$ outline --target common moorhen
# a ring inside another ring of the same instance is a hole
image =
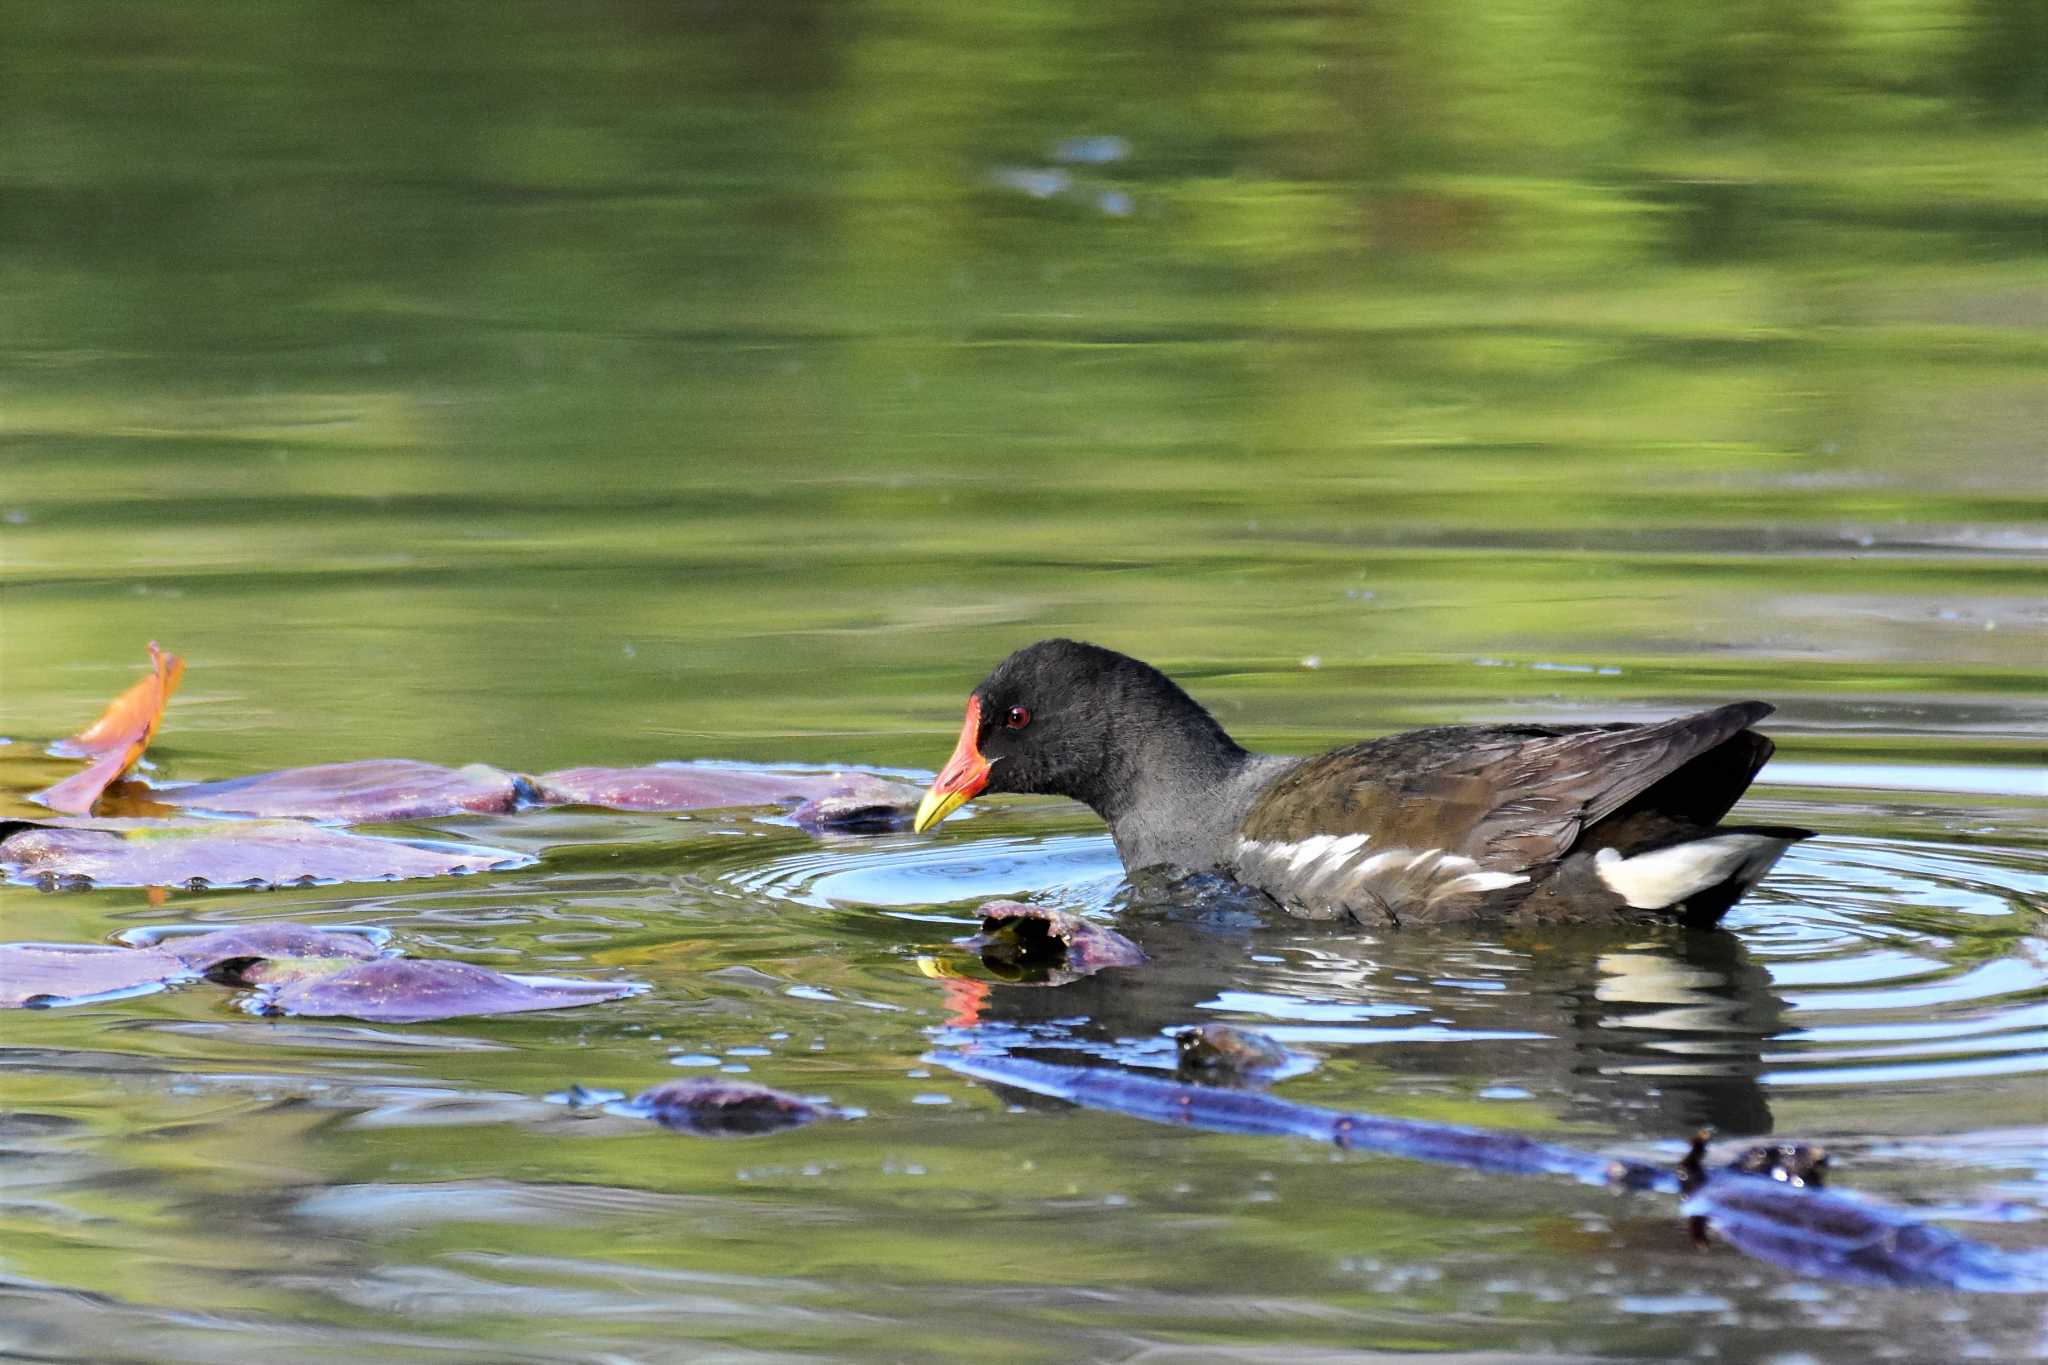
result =
[[[1586,918],[1639,909],[1709,926],[1764,876],[1787,846],[1810,832],[1780,827],[1716,827],[1773,751],[1771,740],[1747,728],[1773,709],[1754,700],[1648,724],[1445,726],[1370,740],[1306,758],[1253,754],[1235,743],[1211,715],[1157,669],[1113,651],[1064,638],[1033,644],[1007,657],[970,696],[957,748],[922,800],[913,827],[923,833],[982,791],[1063,795],[1083,801],[1107,821],[1126,869],[1162,864],[1230,876],[1304,917],[1381,924],[1446,921],[1509,911],[1548,918]]]

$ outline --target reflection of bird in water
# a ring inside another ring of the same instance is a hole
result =
[[[1286,1045],[1348,1055],[1410,1078],[1458,1077],[1556,1097],[1566,1111],[1644,1137],[1679,1137],[1707,1125],[1730,1137],[1768,1133],[1773,1123],[1760,1082],[1763,1042],[1777,1032],[1781,1006],[1765,973],[1734,935],[1664,926],[1561,926],[1478,940],[1425,933],[1339,934],[1280,916],[1259,898],[1220,878],[1140,875],[1128,886],[1117,926],[1141,946],[1149,961],[1047,988],[978,980],[945,980],[950,1026],[1030,1045],[1034,1052],[1119,1056],[1161,1068],[1174,1064],[1166,1031],[1222,1018],[1258,1029]]]
[[[1604,946],[1592,943],[1546,962],[1544,973],[1566,1002],[1580,1068],[1574,1100],[1600,1110],[1618,1105],[1655,1115],[1659,1133],[1709,1127],[1733,1136],[1768,1134],[1774,1124],[1762,1083],[1764,1044],[1781,1031],[1783,1007],[1766,970],[1752,959],[1739,937],[1721,932],[1676,930]]]
[[[1693,925],[1711,925],[1765,874],[1801,829],[1717,826],[1773,750],[1769,740],[1747,728],[1771,708],[1746,701],[1653,724],[1447,726],[1384,737],[1306,758],[1253,754],[1237,745],[1207,711],[1156,669],[1112,651],[1067,640],[1047,640],[1012,653],[970,695],[957,747],[920,806],[914,826],[924,832],[981,791],[1064,795],[1080,800],[1106,819],[1126,869],[1163,865],[1228,875],[1302,917],[1377,926],[1450,922],[1491,915],[1548,920],[1614,919],[1641,910]]]

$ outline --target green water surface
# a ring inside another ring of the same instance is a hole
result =
[[[1972,1236],[2039,1248],[2048,1207],[2048,851],[2042,678],[2048,622],[2048,28],[2026,0],[1493,4],[433,3],[0,1],[0,732],[26,743],[71,732],[140,671],[151,638],[190,660],[153,758],[160,781],[385,755],[520,769],[688,758],[937,767],[970,688],[1005,651],[1049,633],[1094,638],[1166,666],[1247,742],[1288,752],[1450,719],[1645,717],[1752,695],[1776,701],[1780,758],[1747,813],[1820,830],[1720,932],[1367,936],[1128,904],[1100,826],[1065,803],[988,803],[939,833],[822,840],[762,819],[541,813],[432,827],[538,854],[531,869],[444,882],[212,893],[0,889],[6,940],[97,940],[139,924],[280,919],[387,926],[412,953],[650,983],[637,999],[553,1015],[398,1027],[246,1018],[208,988],[0,1018],[0,1353],[41,1360],[1134,1360],[2019,1359],[2048,1353],[2039,1298],[1967,1300],[1839,1287],[1689,1246],[1668,1205],[1012,1101],[918,1062],[968,1015],[1146,1065],[1169,1027],[1220,1017],[1277,1029],[1322,1061],[1287,1096],[1661,1154],[1698,1124],[1828,1141],[1857,1189],[1966,1214]],[[1154,968],[1051,991],[966,992],[920,969],[995,894],[1033,894],[1116,921],[1155,952]],[[637,1090],[705,1060],[866,1111],[860,1120],[752,1141],[707,1142],[544,1102],[569,1082]]]

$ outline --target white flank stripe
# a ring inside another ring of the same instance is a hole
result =
[[[1362,879],[1382,875],[1396,868],[1405,869],[1411,867],[1421,859],[1431,856],[1431,851],[1416,852],[1404,849],[1394,849],[1372,855],[1357,866],[1357,875]]]
[[[1312,863],[1322,858],[1336,841],[1333,836],[1316,834],[1292,846],[1293,850],[1289,861],[1290,871],[1299,872]]]
[[[1479,871],[1465,874],[1446,883],[1432,893],[1430,899],[1434,901],[1440,897],[1471,893],[1475,894],[1522,884],[1530,880],[1526,875],[1494,871]]]
[[[1260,841],[1239,836],[1237,851],[1240,867],[1252,876],[1292,880],[1293,884],[1268,887],[1293,903],[1306,904],[1363,890],[1373,895],[1372,884],[1378,882],[1380,892],[1408,900],[1424,895],[1430,903],[1444,897],[1488,892],[1528,882],[1527,874],[1481,870],[1476,859],[1439,849],[1389,849],[1361,858],[1371,841],[1366,834],[1341,835],[1313,835],[1297,841]]]
[[[1342,852],[1326,858],[1323,866],[1297,890],[1297,894],[1305,900],[1317,898],[1350,881],[1353,870],[1349,862],[1356,852],[1355,848],[1347,848]]]
[[[1368,836],[1363,834],[1342,835],[1315,835],[1299,841],[1287,842],[1266,842],[1240,837],[1237,850],[1240,857],[1285,863],[1291,871],[1302,871],[1312,863],[1341,864],[1368,844]]]
[[[1369,841],[1368,835],[1361,833],[1356,833],[1336,839],[1331,848],[1330,855],[1333,859],[1340,861],[1363,849]]]

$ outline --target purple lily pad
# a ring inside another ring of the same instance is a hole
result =
[[[0,869],[11,879],[53,889],[92,886],[145,887],[269,886],[308,882],[351,882],[441,876],[499,869],[531,862],[525,855],[491,847],[389,839],[354,834],[297,821],[249,821],[56,818],[13,830],[0,839]]]
[[[515,977],[463,962],[385,958],[357,964],[335,973],[293,981],[259,995],[250,1007],[255,1013],[319,1017],[347,1017],[373,1022],[414,1023],[462,1017],[555,1009],[619,999],[644,989],[635,983]]]
[[[208,972],[208,978],[229,985],[255,988],[280,988],[291,983],[322,978],[345,971],[359,964],[360,959],[349,957],[302,956],[292,957],[246,959],[224,963]]]
[[[1137,945],[1119,933],[1076,914],[1020,902],[996,901],[981,906],[982,932],[960,942],[978,951],[985,966],[1017,985],[1061,985],[1109,968],[1139,966],[1148,959]]]
[[[921,795],[914,787],[872,774],[853,771],[799,773],[760,769],[741,769],[709,764],[675,764],[635,768],[580,767],[543,774],[533,781],[537,797],[543,804],[596,806],[619,810],[674,813],[691,810],[802,803],[798,815],[822,826],[884,807],[910,809]]]
[[[193,975],[186,965],[172,955],[151,949],[128,949],[90,945],[0,944],[0,1008],[54,1006],[111,994],[159,986],[170,980]]]
[[[297,818],[354,823],[412,820],[468,813],[499,813],[514,809],[521,785],[514,775],[479,763],[453,768],[406,759],[374,759],[289,769],[218,781],[151,790],[153,801],[193,810],[265,818]]]
[[[755,1084],[705,1077],[669,1081],[641,1093],[630,1100],[609,1106],[611,1112],[651,1119],[665,1127],[705,1136],[757,1135],[805,1125],[837,1114],[833,1107]]]
[[[367,961],[383,957],[380,945],[364,934],[331,932],[295,923],[270,923],[228,928],[205,934],[176,936],[163,940],[159,949],[196,971],[207,972],[226,964],[253,959],[270,960],[297,959]]]

